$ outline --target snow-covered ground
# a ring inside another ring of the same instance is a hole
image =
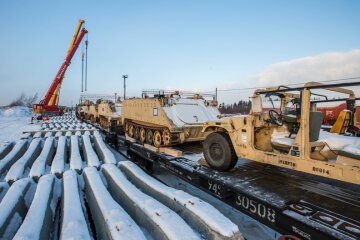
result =
[[[4,109],[0,109],[0,145],[5,142],[18,140],[20,137],[23,131],[35,131],[40,130],[40,125],[35,123],[36,124],[31,124],[31,109],[26,107],[17,106],[17,107],[8,108]]]

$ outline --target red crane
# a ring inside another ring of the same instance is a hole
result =
[[[82,28],[81,32],[78,31],[83,23],[85,21],[80,20],[71,45],[69,50],[63,63],[57,73],[52,83],[46,93],[44,97],[39,104],[33,104],[33,114],[41,114],[41,119],[47,119],[52,116],[60,115],[64,112],[58,108],[58,96],[61,85],[67,69],[70,64],[73,57],[79,45],[84,37],[88,32],[85,28]]]

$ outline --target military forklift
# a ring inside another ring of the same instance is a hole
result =
[[[303,86],[293,88],[281,86],[275,88],[261,89],[255,91],[252,97],[252,109],[248,115],[244,115],[220,118],[216,121],[204,122],[202,131],[210,133],[206,138],[203,144],[204,157],[209,166],[220,171],[228,171],[234,168],[239,158],[250,160],[334,179],[355,184],[360,184],[360,138],[356,131],[355,106],[357,99],[353,91],[344,87],[360,85],[360,82],[329,84],[323,84],[315,82],[309,82]],[[347,103],[347,107],[331,133],[322,131],[323,113],[317,110],[317,104],[342,101]],[[270,107],[265,107],[264,103],[271,103]],[[338,97],[345,94],[344,98]]]

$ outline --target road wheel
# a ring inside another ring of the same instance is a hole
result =
[[[170,146],[171,144],[171,135],[169,130],[167,129],[163,131],[163,137],[162,135],[163,141],[165,146]]]
[[[237,157],[232,145],[231,141],[228,135],[224,133],[212,133],[207,136],[203,144],[204,156],[207,163],[213,168],[220,171],[227,171],[234,167],[237,161]]]
[[[133,137],[134,135],[134,126],[133,125],[129,125],[128,131],[128,135],[129,137]]]
[[[155,131],[153,137],[153,145],[156,147],[160,147],[162,143],[162,137],[160,132],[159,131]]]
[[[146,143],[151,144],[153,144],[153,131],[149,129],[147,130],[146,131]]]
[[[141,143],[144,143],[146,138],[146,132],[144,128],[140,128],[139,135],[139,139]]]
[[[138,140],[139,139],[140,131],[139,127],[135,127],[134,134],[134,139]]]

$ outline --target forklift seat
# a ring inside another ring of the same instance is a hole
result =
[[[310,143],[317,141],[319,138],[320,131],[323,120],[323,116],[322,112],[316,111],[311,111],[310,114],[310,123],[309,127],[310,135]],[[295,140],[296,139],[286,137],[285,138],[281,138],[271,139],[271,144],[273,148],[283,152],[289,152],[289,151]]]

